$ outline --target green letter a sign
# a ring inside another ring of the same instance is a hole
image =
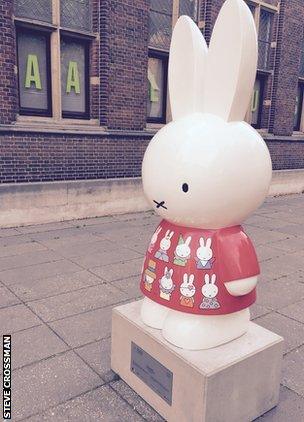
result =
[[[29,54],[27,58],[27,64],[25,82],[25,88],[31,88],[32,83],[36,86],[34,87],[38,90],[42,90],[41,83],[39,69],[38,60],[37,55],[31,54]]]
[[[72,88],[74,89],[76,94],[80,94],[80,83],[79,78],[78,67],[77,62],[73,61],[70,61],[69,63],[67,79],[66,93],[70,93]]]

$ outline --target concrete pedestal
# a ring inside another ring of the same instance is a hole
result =
[[[112,318],[112,369],[123,379],[146,401],[169,422],[244,422],[253,420],[277,405],[278,401],[283,344],[283,338],[251,322],[249,331],[238,339],[217,348],[201,351],[187,351],[171,345],[163,339],[160,331],[145,326],[140,319],[141,300],[114,308]]]

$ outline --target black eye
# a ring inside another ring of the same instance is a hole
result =
[[[189,188],[188,184],[187,183],[183,183],[182,188],[183,192],[186,192],[184,193],[188,192]]]

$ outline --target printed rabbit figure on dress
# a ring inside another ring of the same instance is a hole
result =
[[[197,250],[196,253],[197,259],[196,257],[197,264],[197,268],[199,269],[203,269],[208,270],[212,268],[212,265],[215,259],[213,256],[213,252],[211,248],[212,239],[207,237],[206,244],[204,243],[204,239],[202,236],[200,239],[200,246]]]
[[[173,237],[174,233],[173,231],[167,230],[167,231],[164,237],[161,239],[160,244],[160,249],[156,252],[155,257],[156,258],[165,262],[169,262],[169,258],[167,252],[170,248],[171,244],[171,238]]]
[[[210,277],[209,274],[205,274],[205,283],[202,288],[202,293],[204,297],[202,303],[200,304],[200,308],[203,309],[216,309],[220,307],[220,306],[216,297],[218,293],[218,288],[215,283],[216,281],[216,274],[212,274],[211,279],[210,281]]]
[[[179,234],[168,239],[166,245],[160,243],[160,247],[155,256],[148,251],[146,255],[146,268],[151,258],[156,261],[156,273],[159,280],[164,274],[164,260],[173,271],[172,280],[175,288],[169,301],[161,298],[155,284],[151,291],[145,290],[142,276],[141,289],[145,297],[140,311],[143,323],[161,330],[165,339],[178,347],[194,350],[214,347],[237,338],[247,331],[250,319],[249,306],[254,302],[259,267],[253,245],[241,226],[242,222],[261,205],[268,193],[272,172],[271,159],[265,142],[255,129],[243,121],[251,99],[257,69],[257,37],[254,19],[244,0],[226,0],[218,16],[208,48],[202,34],[194,22],[187,16],[181,16],[176,23],[172,36],[169,58],[168,78],[172,121],[159,130],[148,145],[143,159],[142,174],[144,192],[150,204],[163,219],[159,226],[166,235],[173,233]],[[179,293],[185,286],[183,276],[185,272],[194,276],[195,293],[192,297],[193,306],[183,306]],[[174,256],[181,235],[184,240],[191,237],[187,259]],[[211,288],[213,293],[218,289],[214,297],[204,296]],[[205,283],[205,274],[209,275],[210,283]],[[211,299],[203,305],[205,297]],[[165,177],[160,169],[165,169]]]

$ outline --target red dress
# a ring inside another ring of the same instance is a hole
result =
[[[159,226],[160,230],[156,242],[150,245],[145,258],[141,282],[141,290],[143,294],[155,302],[176,310],[189,313],[207,315],[216,315],[232,313],[246,308],[255,302],[256,296],[255,289],[249,293],[242,296],[231,296],[223,283],[256,276],[260,273],[259,266],[254,248],[250,240],[240,225],[216,230],[207,230],[178,226],[163,220]]]

